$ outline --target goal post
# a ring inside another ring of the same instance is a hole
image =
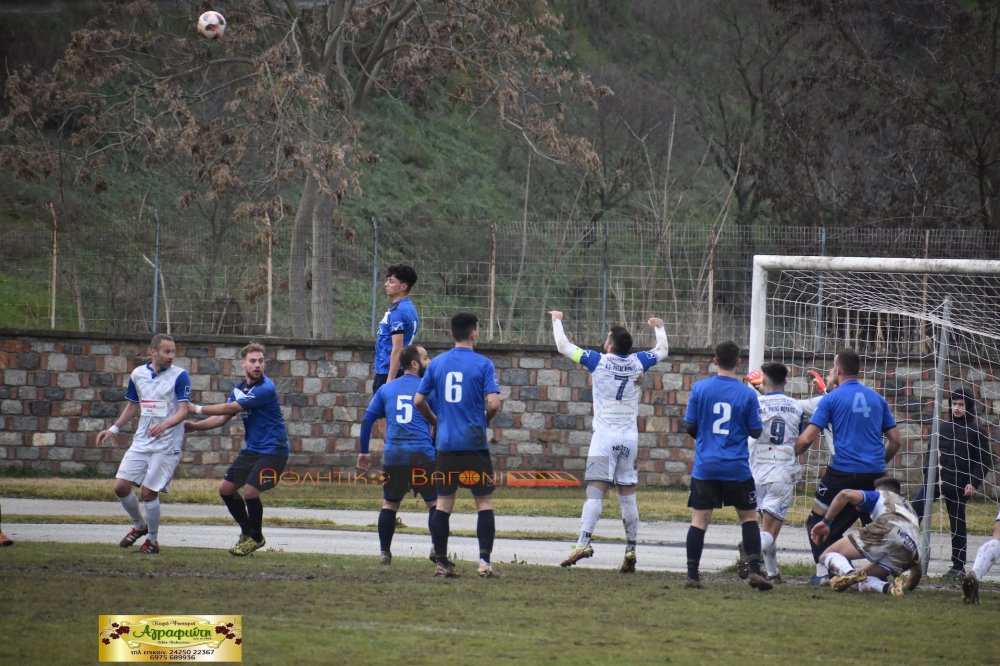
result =
[[[985,454],[986,476],[979,489],[978,511],[966,511],[969,531],[990,531],[996,513],[997,489],[992,456],[998,437],[997,418],[1000,413],[1000,261],[980,260],[757,255],[753,263],[751,315],[748,355],[750,368],[758,368],[766,360],[782,361],[791,369],[787,393],[808,397],[807,369],[827,372],[838,348],[853,347],[862,358],[862,381],[885,396],[897,421],[903,445],[886,470],[902,480],[906,497],[912,500],[921,486],[929,499],[938,483],[938,438],[943,419],[949,414],[947,395],[961,387],[970,393],[978,424],[989,437]],[[921,557],[925,573],[929,560],[931,522],[947,536],[951,530],[942,502],[924,502]],[[811,448],[804,466],[805,489],[815,485],[830,455],[826,441],[820,451]],[[804,492],[795,503],[811,507],[811,496]],[[950,554],[950,538],[942,552]],[[970,565],[975,551],[965,554]]]

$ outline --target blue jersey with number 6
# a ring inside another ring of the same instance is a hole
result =
[[[855,380],[849,380],[829,393],[821,399],[810,421],[822,430],[832,424],[835,451],[829,466],[839,472],[858,473],[879,473],[885,470],[885,448],[883,440],[883,433],[895,427],[896,423],[884,398],[876,392]]]
[[[488,448],[485,414],[485,395],[500,392],[494,365],[489,359],[468,348],[457,347],[432,359],[417,391],[422,395],[434,398],[434,412],[438,420],[435,443],[438,452],[483,450]]]
[[[386,433],[383,460],[383,466],[412,465],[424,459],[435,459],[435,451],[431,436],[431,428],[421,412],[414,407],[413,400],[420,383],[420,378],[411,374],[406,374],[380,387],[373,397],[366,411],[365,420],[372,422],[384,416],[386,420]],[[430,405],[433,412],[434,406],[433,401]]]
[[[700,480],[741,481],[752,477],[749,460],[748,438],[751,430],[760,430],[762,426],[757,393],[733,377],[715,376],[698,382],[693,386],[683,420],[697,425],[695,457],[691,476]]]

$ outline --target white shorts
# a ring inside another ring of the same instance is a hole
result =
[[[756,486],[757,508],[757,513],[767,513],[783,522],[793,499],[794,491],[794,484],[788,483],[766,483]]]
[[[851,542],[866,559],[878,565],[887,572],[897,576],[914,566],[918,561],[917,533],[912,525],[900,518],[885,514],[863,528],[849,532],[847,536]]]
[[[634,486],[638,484],[638,475],[635,463],[638,445],[638,432],[595,431],[592,436],[587,459],[585,481],[603,481],[619,486]]]
[[[180,452],[158,452],[136,451],[130,448],[125,454],[116,473],[116,478],[127,480],[137,487],[143,486],[155,492],[167,492],[168,486],[181,458]]]

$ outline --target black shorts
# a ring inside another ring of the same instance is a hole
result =
[[[434,477],[438,496],[453,496],[459,487],[468,488],[474,497],[482,497],[492,494],[497,486],[489,450],[466,451],[438,452],[436,470]]]
[[[263,492],[276,486],[288,460],[288,456],[248,453],[241,451],[225,473],[224,480],[231,482],[239,488],[245,485],[250,485]]]
[[[840,472],[828,466],[816,488],[815,500],[827,508],[839,492],[846,489],[863,490],[874,490],[874,481],[885,475],[884,471],[873,473],[858,473]],[[845,508],[853,508],[849,506]]]
[[[434,502],[437,498],[437,491],[431,476],[436,467],[435,461],[429,459],[425,462],[408,465],[394,465],[384,467],[382,471],[383,485],[383,499],[388,502],[398,503],[402,501],[408,492],[412,490],[415,496],[419,494],[425,502]]]
[[[732,506],[738,510],[756,510],[756,487],[752,477],[741,481],[707,480],[692,478],[688,502],[688,507],[697,510],[707,510],[720,508],[724,506]]]
[[[388,377],[388,373],[376,373],[373,378],[372,391],[373,395],[377,392],[380,387],[387,383]],[[397,378],[404,374],[404,370],[401,367],[397,372]]]

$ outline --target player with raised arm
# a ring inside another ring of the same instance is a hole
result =
[[[454,564],[448,559],[449,518],[454,509],[455,497],[458,487],[469,488],[474,498],[477,511],[477,536],[479,544],[478,576],[491,578],[495,575],[491,562],[491,554],[495,538],[495,519],[492,500],[495,482],[487,432],[490,421],[500,411],[499,388],[494,363],[473,350],[478,340],[478,319],[474,314],[461,312],[451,318],[451,332],[455,347],[431,361],[414,398],[414,404],[436,431],[435,441],[437,460],[435,476],[438,501],[431,523],[436,565],[435,576],[457,577]],[[436,410],[432,411],[430,402],[433,397]]]
[[[876,392],[858,381],[861,367],[860,358],[856,351],[846,348],[837,352],[834,367],[838,387],[821,399],[810,421],[797,440],[795,454],[800,455],[808,449],[827,426],[833,426],[834,450],[829,464],[816,488],[814,507],[807,521],[807,528],[810,532],[814,526],[822,521],[831,499],[843,489],[874,490],[874,481],[884,475],[886,463],[894,457],[901,443],[895,420],[884,398]],[[868,515],[849,504],[837,516],[830,530],[830,543],[839,539],[854,522],[860,518],[867,524]],[[817,570],[812,582],[821,584],[828,580],[828,573],[820,558],[829,543],[810,541]],[[888,446],[883,440],[883,434],[888,441]]]
[[[421,412],[414,407],[414,397],[430,361],[426,349],[418,345],[407,345],[400,354],[401,367],[404,372],[399,378],[380,387],[371,400],[366,411],[360,434],[357,466],[364,474],[370,466],[369,444],[373,425],[378,419],[385,418],[387,423],[383,459],[383,503],[377,522],[380,545],[380,563],[388,566],[392,561],[391,546],[396,526],[396,516],[401,502],[409,490],[421,495],[428,509],[428,530],[431,528],[437,497],[432,483],[415,483],[415,470],[433,470],[435,463],[435,452],[430,425]],[[428,479],[425,472],[420,478]]]
[[[211,405],[192,405],[195,413],[210,417],[199,421],[187,421],[184,428],[188,431],[203,431],[222,426],[237,414],[242,418],[244,430],[244,446],[226,472],[219,486],[219,494],[242,531],[237,543],[228,551],[234,556],[245,556],[266,545],[262,530],[263,510],[261,494],[276,486],[285,467],[289,454],[288,436],[276,388],[274,382],[264,374],[265,362],[263,345],[251,343],[240,349],[241,363],[245,374],[244,380],[232,389],[226,403]],[[243,487],[243,496],[238,492]]]
[[[813,412],[820,397],[803,400],[794,399],[784,393],[788,372],[788,367],[779,362],[767,362],[762,365],[760,370],[751,370],[747,375],[748,383],[760,392],[759,402],[763,430],[761,438],[750,438],[750,464],[756,487],[757,512],[761,519],[761,547],[766,577],[773,582],[782,582],[778,571],[776,555],[776,541],[791,503],[801,467],[794,453],[794,445],[803,425],[803,419]],[[740,555],[737,565],[738,575],[745,580],[751,571],[742,540],[738,547]],[[822,395],[826,389],[825,383],[817,372],[809,371],[815,385]]]
[[[699,568],[706,531],[711,522],[714,509],[729,505],[735,508],[741,524],[742,540],[750,569],[748,577],[750,586],[762,591],[770,590],[774,586],[761,574],[760,561],[761,538],[756,516],[756,490],[749,463],[748,437],[760,437],[762,429],[757,393],[737,380],[736,371],[740,358],[740,351],[736,342],[726,341],[716,345],[713,362],[717,367],[717,376],[699,381],[693,386],[682,423],[689,435],[695,438],[695,454],[688,505],[691,509],[691,524],[686,538],[688,588],[701,588]]]
[[[639,518],[636,497],[638,478],[635,461],[638,447],[637,417],[641,389],[639,385],[642,375],[668,356],[668,342],[662,319],[652,317],[647,321],[654,330],[656,345],[649,351],[631,353],[633,343],[631,334],[624,327],[616,326],[611,328],[604,343],[604,353],[579,348],[568,340],[562,326],[563,312],[550,311],[556,348],[564,356],[586,368],[592,374],[593,418],[593,432],[588,453],[585,478],[587,484],[585,500],[581,515],[581,529],[579,539],[560,566],[567,567],[593,555],[592,534],[603,508],[603,498],[612,484],[616,485],[626,537],[626,550],[620,572],[634,573],[636,564],[636,546]]]
[[[150,342],[150,362],[134,369],[130,376],[125,395],[127,402],[113,425],[99,433],[96,440],[98,445],[118,434],[121,428],[139,414],[139,422],[130,446],[119,465],[113,489],[126,512],[133,521],[133,527],[118,545],[124,548],[132,546],[139,537],[148,536],[138,551],[144,554],[159,554],[158,531],[161,513],[159,493],[165,492],[180,461],[185,429],[179,426],[187,416],[189,408],[190,380],[187,371],[173,364],[176,348],[173,338],[165,334],[156,334]],[[139,487],[145,510],[145,520],[132,487]]]
[[[841,512],[849,507],[872,516],[871,523],[840,538],[827,547],[821,555],[821,560],[833,576],[829,585],[838,592],[854,587],[860,591],[879,592],[899,596],[916,588],[922,578],[917,541],[920,532],[917,518],[908,502],[901,494],[901,483],[892,477],[881,477],[874,482],[874,490],[845,489],[840,491],[830,504],[820,522],[814,525],[810,531],[810,540],[814,543],[828,543],[832,526]],[[864,568],[855,568],[851,562],[861,558],[869,561]],[[886,581],[889,575],[896,577],[893,582]],[[909,571],[905,581],[902,574]]]

